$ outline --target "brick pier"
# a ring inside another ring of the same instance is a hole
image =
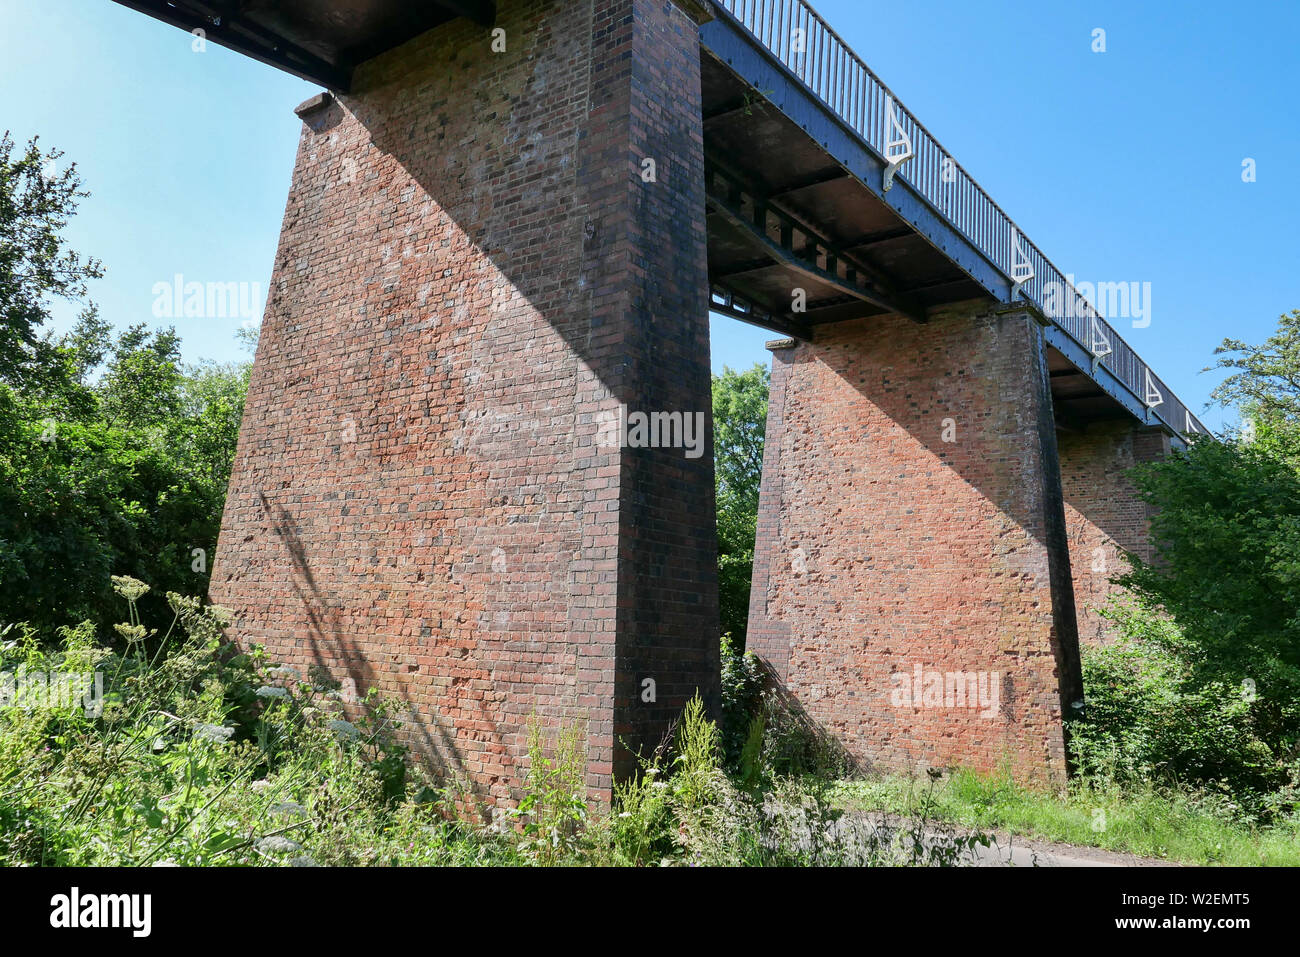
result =
[[[889,315],[818,329],[811,343],[775,342],[748,640],[816,722],[834,735],[866,769],[906,771],[955,763],[991,772],[1005,767],[1025,779],[1060,780],[1066,771],[1061,712],[1079,695],[1076,625],[1042,329],[1028,313],[977,303],[936,313],[927,324]],[[951,689],[931,698],[935,674],[973,692],[970,675],[984,682],[982,695],[963,705]]]
[[[552,732],[565,719],[587,723],[590,792],[607,801],[614,776],[632,769],[631,749],[654,746],[696,689],[716,702],[718,626],[712,459],[670,448],[622,449],[604,439],[617,408],[707,413],[710,407],[699,44],[692,16],[668,0],[534,0],[500,5],[506,50],[467,20],[454,20],[358,67],[348,96],[321,96],[299,107],[303,128],[212,579],[211,598],[237,611],[234,637],[302,670],[317,664],[361,690],[375,688],[400,702],[406,735],[432,765],[469,783],[485,803],[516,796],[532,714]]]

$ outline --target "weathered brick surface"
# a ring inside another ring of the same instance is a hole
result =
[[[313,663],[399,700],[409,739],[432,763],[465,778],[484,801],[507,801],[517,794],[531,713],[551,727],[576,714],[588,722],[588,783],[597,798],[608,798],[612,775],[630,766],[617,741],[654,743],[696,688],[716,698],[717,614],[711,454],[690,461],[679,449],[620,450],[600,440],[601,426],[617,408],[708,412],[709,402],[706,277],[698,45],[693,22],[668,0],[523,0],[499,6],[508,50],[494,54],[487,34],[459,20],[358,68],[353,95],[306,113],[213,576],[212,599],[237,611],[234,635],[303,670]],[[656,159],[657,183],[643,183],[641,160]],[[640,682],[657,681],[657,702],[640,701]]]
[[[1065,772],[1061,706],[1078,696],[1077,645],[1042,330],[1024,313],[996,313],[981,305],[955,309],[922,326],[902,317],[883,317],[822,328],[813,342],[775,351],[749,626],[750,648],[763,656],[814,720],[837,737],[866,767],[899,770],[958,764],[990,771],[1006,766],[1025,779],[1060,779]],[[969,707],[896,706],[893,674],[914,674],[918,665],[926,672],[1000,675],[998,704],[991,717]],[[954,419],[955,441],[944,442],[945,419]]]
[[[1115,588],[1109,580],[1123,571],[1122,551],[1130,552],[1145,560],[1152,559],[1148,508],[1138,497],[1127,475],[1135,464],[1159,460],[1169,454],[1169,437],[1160,431],[1139,427],[1126,420],[1095,422],[1082,431],[1061,432],[1058,439],[1074,589],[1078,613],[1080,640],[1099,644],[1108,638],[1110,625],[1097,612]]]

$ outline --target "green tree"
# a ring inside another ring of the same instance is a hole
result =
[[[62,232],[83,193],[74,166],[55,176],[50,165],[61,154],[40,152],[35,142],[16,160],[8,136],[0,140],[0,622],[26,621],[49,637],[60,626],[89,618],[106,635],[119,615],[109,576],[129,574],[154,586],[143,601],[149,614],[162,618],[166,592],[205,592],[248,381],[247,363],[181,367],[179,341],[174,330],[132,325],[115,338],[93,305],[87,305],[72,330],[61,336],[38,334],[54,298],[80,299],[100,268],[67,249]]]
[[[1096,652],[1090,687],[1084,666],[1091,727],[1082,729],[1081,740],[1110,741],[1121,763],[1136,769],[1154,768],[1155,754],[1164,769],[1192,779],[1257,792],[1300,777],[1300,469],[1300,310],[1282,317],[1277,332],[1260,346],[1225,339],[1217,367],[1233,370],[1212,395],[1259,425],[1257,441],[1241,436],[1198,440],[1165,460],[1137,467],[1132,476],[1142,498],[1152,507],[1151,533],[1157,556],[1150,563],[1131,557],[1129,571],[1119,579],[1139,601],[1120,616],[1121,631],[1137,639],[1129,651]],[[1140,663],[1144,675],[1163,674],[1161,695],[1111,708],[1122,683],[1113,675],[1134,672]],[[1144,717],[1132,717],[1138,701]],[[1128,715],[1122,723],[1105,716]]]
[[[1191,662],[1197,673],[1225,669],[1244,678],[1266,672],[1300,685],[1300,505],[1300,348],[1300,309],[1280,318],[1278,330],[1259,346],[1227,338],[1215,352],[1221,357],[1216,367],[1234,370],[1211,394],[1222,406],[1236,405],[1245,417],[1261,422],[1266,441],[1250,441],[1245,437],[1199,441],[1163,462],[1137,468],[1134,474],[1143,498],[1154,507],[1152,535],[1159,559],[1151,564],[1136,561],[1124,582],[1151,602],[1166,608],[1186,635]]]
[[[746,632],[769,389],[769,372],[761,365],[756,365],[743,373],[726,368],[712,379],[712,398],[714,427],[721,626],[742,648]]]
[[[1254,345],[1235,339],[1227,339],[1214,351],[1219,358],[1213,368],[1232,371],[1212,392],[1212,398],[1222,406],[1237,408],[1250,427],[1248,434],[1264,448],[1300,467],[1300,309],[1280,316],[1277,330],[1262,344]]]
[[[87,281],[103,274],[98,261],[86,260],[67,248],[62,231],[85,195],[75,164],[59,170],[60,151],[42,151],[34,137],[20,154],[15,154],[14,144],[7,131],[0,139],[0,380],[19,388],[37,378],[54,359],[37,333],[48,318],[51,298],[77,300],[85,296]]]
[[[179,384],[179,415],[172,421],[168,439],[170,449],[196,474],[202,476],[224,496],[230,477],[248,386],[251,362],[216,363],[208,360],[188,367]]]
[[[1212,393],[1212,398],[1223,406],[1235,406],[1292,423],[1300,423],[1300,308],[1279,317],[1278,329],[1262,345],[1252,345],[1236,339],[1226,338],[1214,352],[1220,357],[1213,368],[1234,370]]]
[[[164,427],[178,415],[181,405],[180,341],[173,328],[151,331],[142,323],[126,328],[106,357],[107,367],[98,389],[104,414],[108,421],[118,426],[142,431]]]
[[[1181,690],[1192,693],[1215,686],[1231,687],[1258,699],[1251,715],[1258,735],[1281,760],[1292,755],[1300,739],[1300,477],[1291,464],[1266,448],[1233,441],[1201,441],[1161,463],[1140,467],[1135,478],[1142,497],[1156,509],[1151,527],[1158,558],[1150,564],[1134,559],[1129,573],[1120,579],[1151,610],[1162,610],[1177,626],[1167,648],[1187,669]]]

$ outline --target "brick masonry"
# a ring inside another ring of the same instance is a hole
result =
[[[711,435],[700,459],[677,449],[622,449],[608,440],[616,408],[693,412],[710,410],[699,56],[695,22],[669,0],[523,0],[499,7],[508,49],[493,53],[490,36],[463,20],[446,25],[359,67],[352,95],[303,104],[301,138],[212,579],[211,598],[237,612],[233,635],[300,669],[321,665],[362,693],[373,687],[400,703],[404,730],[420,755],[488,804],[517,798],[532,714],[550,733],[567,719],[586,721],[589,784],[593,797],[607,801],[614,776],[631,770],[629,747],[652,746],[697,688],[716,707],[718,628]],[[656,160],[655,183],[642,180],[643,158]],[[641,701],[645,678],[656,681],[656,701]]]
[[[1152,559],[1148,507],[1139,499],[1127,473],[1136,464],[1160,460],[1170,453],[1169,437],[1162,431],[1136,426],[1128,419],[1093,422],[1081,431],[1061,431],[1058,439],[1073,583],[1078,615],[1080,639],[1085,643],[1101,643],[1108,639],[1110,625],[1096,611],[1115,589],[1109,580],[1124,570],[1121,552],[1129,552],[1144,560]]]
[[[987,771],[1007,768],[1024,780],[1061,780],[1066,772],[1062,709],[1080,696],[1078,649],[1050,395],[1041,328],[1028,314],[976,304],[945,311],[923,325],[901,317],[880,317],[818,329],[814,341],[775,349],[749,625],[749,647],[763,657],[812,719],[840,740],[865,769],[903,770],[959,764]],[[938,703],[924,694],[932,674],[985,674],[984,703],[998,690],[995,708],[960,706],[955,691]],[[921,694],[910,700],[919,667]]]

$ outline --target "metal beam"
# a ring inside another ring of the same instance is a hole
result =
[[[733,317],[752,325],[780,333],[802,341],[811,341],[811,332],[806,324],[788,315],[778,316],[750,303],[743,297],[735,294],[720,284],[711,283],[709,310]]]
[[[876,231],[843,243],[843,248],[854,250],[863,249],[868,247],[915,236],[915,231],[908,227],[897,227]]]
[[[782,209],[768,204],[765,197],[757,195],[710,162],[706,161],[706,196],[713,211],[750,236],[776,264],[891,312],[902,314],[918,322],[926,322],[925,310],[883,289],[869,278],[875,269],[857,261]],[[768,235],[769,217],[775,220],[781,237],[779,242]],[[806,240],[802,250],[795,245],[795,233],[801,234]],[[817,265],[817,258],[825,258],[826,268]],[[752,214],[747,215],[744,208],[747,201]],[[843,263],[845,276],[838,274]]]
[[[834,182],[841,181],[849,177],[848,172],[838,167],[833,171],[820,173],[783,185],[779,188],[768,191],[766,195],[768,199],[777,199],[802,190]]]
[[[729,181],[727,190],[736,197],[750,196],[808,240],[802,248],[795,248],[792,241],[789,247],[802,259],[816,258],[818,248],[825,250],[828,256],[833,256],[838,262],[851,263],[854,271],[866,277],[879,293],[900,306],[898,310],[920,322],[926,321],[924,307],[899,294],[891,280],[877,267],[855,252],[849,252],[843,244],[832,244],[801,216],[778,198],[751,182],[749,177],[715,155],[707,155],[706,160],[706,178],[710,175],[720,175]]]
[[[792,249],[782,246],[753,227],[740,212],[732,208],[729,204],[711,196],[709,201],[715,211],[741,230],[748,232],[770,253],[774,264],[823,284],[828,285],[860,300],[873,303],[892,312],[903,311],[899,307],[882,300],[866,290],[851,285],[845,280],[800,257]]]
[[[907,287],[898,291],[898,295],[913,296],[919,293],[928,293],[954,286],[969,286],[972,281],[967,276],[955,279],[938,280]]]
[[[760,260],[756,259],[722,270],[714,270],[710,272],[711,278],[723,279],[760,272],[776,268],[777,264],[768,256]]]

